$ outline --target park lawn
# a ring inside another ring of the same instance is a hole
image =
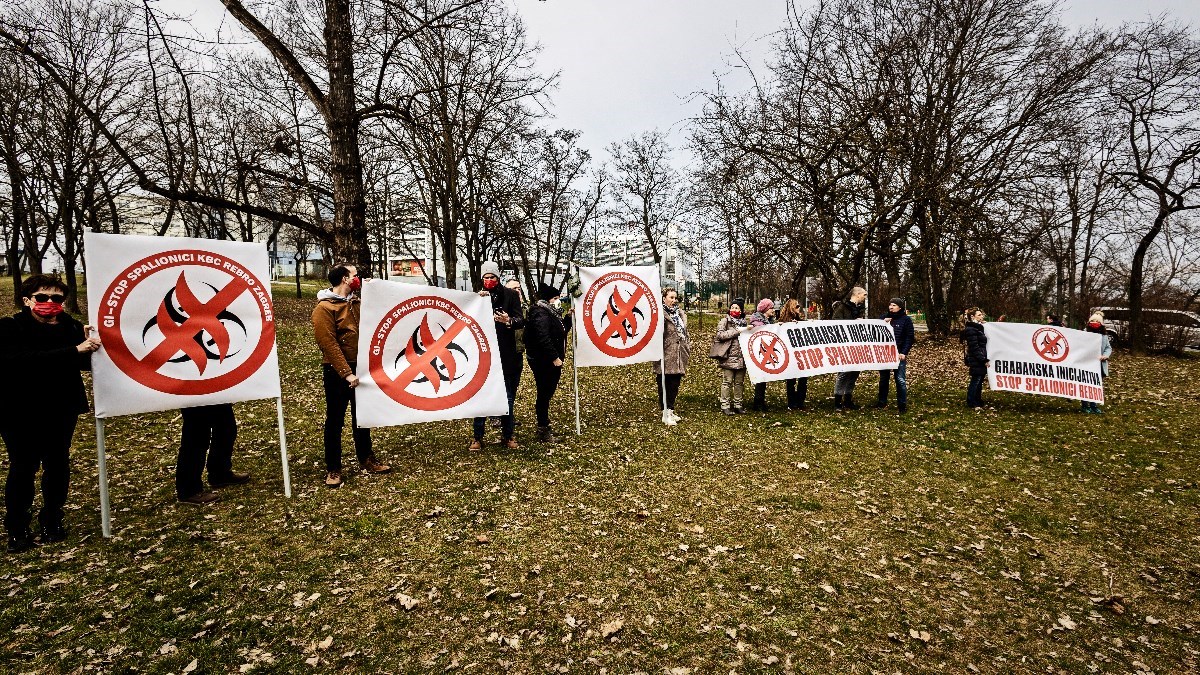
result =
[[[770,413],[725,418],[716,411],[717,370],[706,356],[713,320],[693,329],[693,358],[677,407],[685,422],[670,430],[660,424],[650,365],[580,371],[584,433],[574,436],[569,370],[552,410],[564,442],[551,447],[533,442],[532,377],[526,371],[518,398],[521,450],[469,452],[469,421],[376,429],[377,454],[395,468],[390,476],[357,474],[347,432],[347,483],[340,491],[323,488],[319,357],[308,322],[312,299],[295,300],[281,284],[276,291],[293,498],[283,498],[273,401],[237,404],[240,433],[234,467],[254,473],[251,484],[224,490],[222,502],[206,509],[177,504],[172,475],[180,425],[178,413],[140,415],[107,422],[114,539],[100,537],[94,430],[83,416],[75,441],[68,542],[1,559],[0,670],[7,672],[499,672],[1114,672],[1182,673],[1200,670],[1200,360],[1116,355],[1104,416],[1081,415],[1071,400],[984,392],[994,410],[964,410],[966,372],[957,345],[919,341],[909,367],[911,411],[831,411],[832,375],[813,379],[807,412],[782,411],[782,382],[769,385]],[[866,373],[859,383],[859,403],[872,402],[877,377]]]

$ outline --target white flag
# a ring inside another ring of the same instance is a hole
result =
[[[1104,397],[1100,358],[1102,335],[1056,326],[1004,322],[985,324],[984,330],[988,340],[987,345],[989,387],[995,391],[1012,391],[1067,398],[1103,404]]]
[[[90,323],[97,331],[103,347],[92,356],[96,416],[101,418],[195,406],[279,397],[280,389],[276,348],[276,326],[269,281],[267,253],[265,244],[200,239],[84,233]]]
[[[579,271],[582,293],[579,306],[576,310],[577,350],[575,356],[577,366],[612,366],[662,360],[663,356],[663,332],[664,321],[658,270],[656,266],[625,266],[621,267],[580,267]]]
[[[384,281],[371,281],[362,287],[357,374],[360,382],[355,391],[358,426],[363,428],[508,414],[507,396],[490,299],[472,292]]]

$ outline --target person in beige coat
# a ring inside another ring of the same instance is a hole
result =
[[[722,318],[718,324],[710,357],[717,359],[721,372],[720,404],[722,412],[726,415],[742,414],[746,371],[745,363],[738,338],[739,334],[749,328],[743,314],[743,298],[736,298],[730,305],[726,316]]]
[[[674,411],[676,398],[683,378],[685,374],[690,353],[690,343],[687,332],[687,316],[679,309],[677,290],[669,287],[663,290],[664,319],[663,324],[663,360],[655,363],[654,368],[663,423],[672,426],[676,425],[681,419]]]

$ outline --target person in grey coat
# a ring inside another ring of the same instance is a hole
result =
[[[1111,341],[1104,327],[1103,321],[1104,317],[1102,312],[1096,312],[1089,319],[1084,330],[1101,335],[1101,353],[1100,357],[1102,378],[1107,378],[1109,374],[1109,360],[1113,350]],[[1081,401],[1083,413],[1102,414],[1102,411],[1098,403],[1085,401]]]
[[[679,308],[677,290],[669,287],[664,289],[662,294],[664,311],[663,332],[663,360],[654,364],[654,368],[663,423],[672,426],[677,424],[682,418],[675,413],[675,403],[682,380],[685,374],[690,353],[690,342],[687,332],[687,317]]]
[[[743,414],[743,405],[746,370],[744,358],[738,338],[741,332],[749,329],[743,314],[743,298],[737,298],[730,304],[727,315],[718,322],[712,350],[709,354],[717,360],[721,371],[720,403],[722,412],[727,415]]]

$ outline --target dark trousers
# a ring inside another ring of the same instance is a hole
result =
[[[983,383],[986,377],[986,371],[982,372],[972,373],[967,391],[967,403],[968,407],[983,407],[982,392]]]
[[[328,471],[340,471],[342,467],[342,434],[347,406],[351,409],[352,433],[356,454],[360,464],[373,456],[371,438],[369,429],[359,429],[356,424],[356,408],[354,392],[345,379],[338,375],[331,365],[323,363],[323,380],[326,403],[326,416],[324,426],[324,438],[325,460]],[[350,363],[351,368],[355,368],[356,364]]]
[[[754,393],[752,407],[754,410],[765,409],[766,405],[765,399],[766,389],[766,382],[761,382],[754,385]]]
[[[38,469],[42,469],[41,484],[43,503],[38,519],[43,526],[56,527],[62,523],[69,488],[70,468],[69,449],[77,422],[77,415],[59,415],[49,418],[27,417],[3,423],[0,430],[9,458],[9,471],[5,485],[5,528],[10,535],[22,535],[30,525],[35,494],[35,480]]]
[[[880,372],[878,403],[886,403],[888,398],[891,379],[894,379],[896,384],[897,398],[897,403],[899,407],[906,407],[907,401],[907,391],[906,368],[907,360],[899,361],[895,370],[889,371],[885,370]]]
[[[232,472],[231,460],[237,433],[237,427],[232,404],[216,404],[182,409],[182,433],[176,468],[176,487],[178,497],[182,499],[203,492],[202,472],[207,463],[210,482],[228,478]]]
[[[786,380],[786,388],[787,408],[794,409],[804,407],[806,401],[808,381],[807,377]]]
[[[515,355],[510,361],[502,361],[502,365],[507,393],[508,414],[500,416],[502,440],[506,441],[513,438],[515,422],[514,413],[515,396],[520,383],[523,368],[523,364],[519,355]],[[473,419],[473,437],[481,442],[485,434],[487,417],[478,417]]]
[[[676,400],[681,384],[683,378],[683,374],[666,374],[665,376],[661,375],[655,375],[655,379],[658,393],[659,407],[663,408],[663,383],[665,378],[666,391],[665,392],[666,409],[674,409]]]
[[[555,367],[551,361],[530,360],[529,364],[535,380],[536,392],[535,410],[538,427],[550,427],[549,407],[550,402],[558,386],[561,377],[562,367]]]

